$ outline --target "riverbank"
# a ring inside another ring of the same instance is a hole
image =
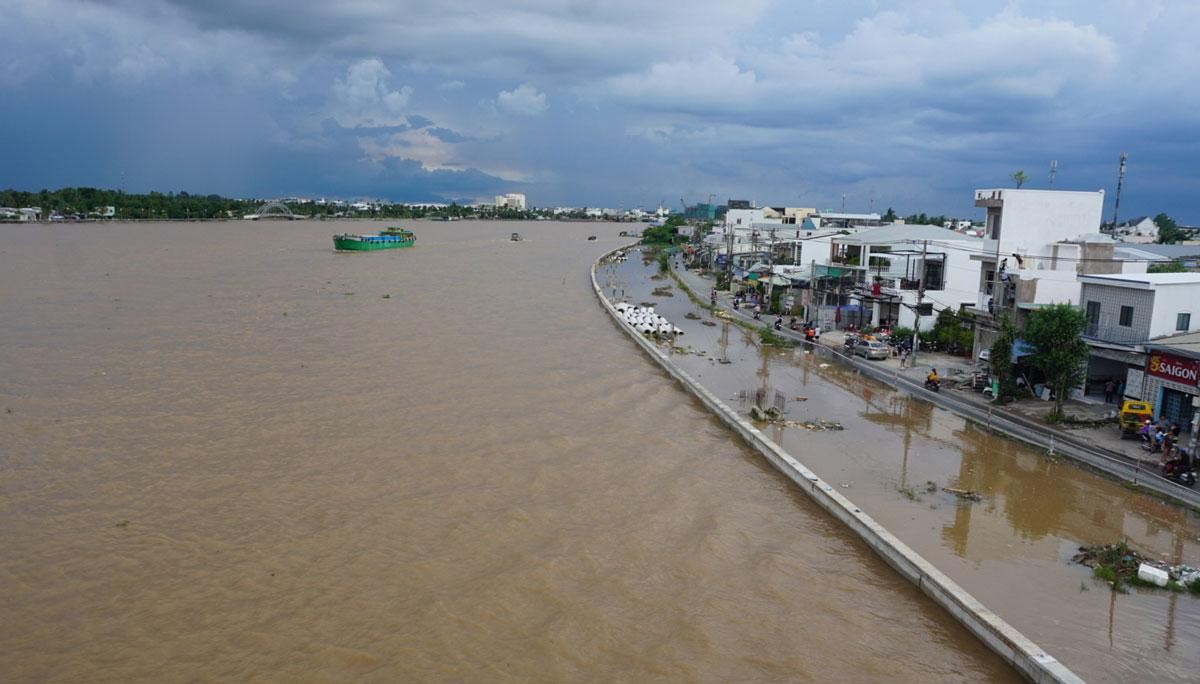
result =
[[[626,324],[600,288],[594,264],[591,271],[592,284],[598,299],[614,320],[653,360],[777,469],[824,509],[852,530],[895,570],[915,585],[1024,676],[1034,682],[1083,682],[1073,672],[990,610],[869,516],[859,507],[778,445],[673,362],[669,356]]]

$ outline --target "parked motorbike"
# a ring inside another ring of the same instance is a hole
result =
[[[1161,468],[1163,477],[1188,487],[1193,487],[1197,479],[1197,474],[1190,455],[1187,450],[1180,448],[1178,452],[1178,458],[1166,461]]]
[[[1162,440],[1163,438],[1161,433],[1140,433],[1140,446],[1142,450],[1151,453],[1162,451]]]

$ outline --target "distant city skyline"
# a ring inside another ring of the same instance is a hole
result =
[[[1165,212],[1183,224],[1200,225],[1200,92],[1194,87],[1200,44],[1191,34],[1200,23],[1200,3],[1057,0],[906,3],[886,0],[775,2],[769,0],[572,3],[532,0],[513,7],[469,0],[452,3],[340,3],[301,9],[273,0],[15,0],[7,10],[5,40],[0,47],[0,187],[31,191],[69,186],[265,197],[371,197],[400,202],[494,201],[495,196],[523,192],[533,206],[668,207],[738,198],[766,205],[841,209],[867,211],[978,217],[973,189],[1012,186],[1011,173],[1024,170],[1027,188],[1047,188],[1051,161],[1057,161],[1054,189],[1106,191],[1105,221],[1111,219],[1119,155],[1129,153],[1120,219]]]

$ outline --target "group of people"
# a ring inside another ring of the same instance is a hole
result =
[[[791,316],[788,325],[789,330],[796,331],[802,331],[807,342],[820,342],[821,329],[820,326],[812,322],[808,322],[798,323],[795,316]],[[774,323],[774,330],[782,330],[783,326],[783,317],[780,313],[777,317]]]
[[[1115,397],[1124,397],[1125,383],[1123,380],[1119,382],[1110,377],[1105,383],[1103,387],[1104,391],[1104,399],[1105,403],[1113,403]]]
[[[1155,425],[1148,417],[1138,433],[1141,439],[1160,455],[1160,465],[1179,458],[1179,438],[1182,430],[1178,424],[1173,424],[1168,427],[1163,421]]]

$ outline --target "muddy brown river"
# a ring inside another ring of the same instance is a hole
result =
[[[413,250],[335,254],[330,234],[375,230],[381,223],[217,223],[0,226],[0,677],[5,681],[272,681],[990,681],[1015,679],[1008,667],[765,464],[644,358],[596,303],[586,274],[596,256],[622,242],[617,224],[412,223],[420,238]]]

